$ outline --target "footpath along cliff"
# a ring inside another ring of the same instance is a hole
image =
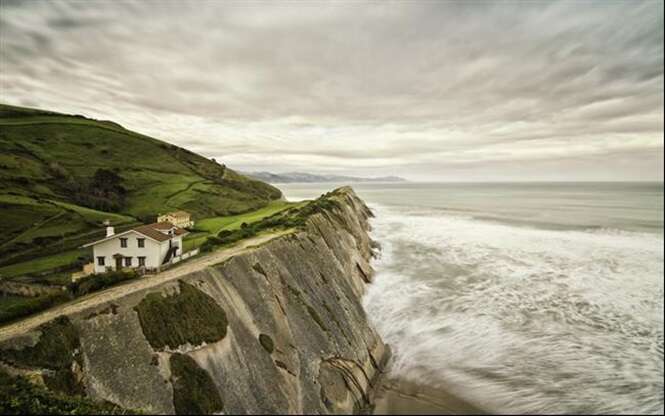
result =
[[[368,235],[370,211],[350,188],[340,188],[328,196],[330,203],[307,218],[304,227],[292,233],[280,236],[222,262],[148,288],[127,293],[106,302],[68,314],[0,342],[0,366],[8,372],[25,375],[55,391],[81,395],[150,413],[357,413],[368,409],[377,379],[389,356],[388,349],[369,323],[361,304],[361,297],[373,274],[370,264],[373,244]]]

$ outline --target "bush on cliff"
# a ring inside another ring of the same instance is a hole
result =
[[[69,300],[70,296],[67,292],[63,291],[62,293],[48,294],[36,297],[20,299],[19,301],[9,302],[0,306],[0,323],[7,323],[36,313],[65,302]],[[0,297],[0,303],[4,300]]]
[[[61,316],[39,327],[41,335],[36,345],[19,349],[6,349],[2,351],[4,362],[21,367],[45,368],[51,370],[43,376],[44,383],[50,389],[69,394],[78,394],[83,392],[83,387],[72,371],[72,364],[79,361],[78,354],[80,346],[78,331],[66,316]]]
[[[87,276],[75,282],[69,283],[63,291],[59,293],[47,294],[31,298],[27,297],[0,305],[0,323],[8,323],[39,312],[81,296],[113,286],[117,284],[138,278],[138,274],[134,271],[113,271],[111,272]]]
[[[150,293],[135,307],[144,335],[152,347],[157,350],[170,349],[176,349],[184,344],[200,345],[204,342],[209,343],[218,341],[226,336],[228,321],[224,310],[208,295],[191,285],[180,281],[180,293],[164,296],[160,293]]]
[[[51,414],[55,415],[98,414],[103,415],[110,414],[141,414],[136,411],[127,410],[107,402],[96,402],[80,396],[70,396],[50,391],[43,387],[34,384],[22,377],[12,376],[0,370],[0,415]]]
[[[169,361],[172,375],[173,393],[173,400],[175,409],[177,414],[191,415],[210,414],[215,414],[220,413],[223,409],[223,402],[219,392],[214,383],[210,375],[203,369],[190,357],[186,355],[176,353],[171,356]]]
[[[69,284],[67,288],[76,297],[81,296],[106,288],[113,286],[119,283],[138,278],[138,274],[133,270],[127,271],[111,271],[106,273],[90,275]]]

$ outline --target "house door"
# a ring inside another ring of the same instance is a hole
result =
[[[115,264],[116,270],[121,270],[122,268],[122,262],[123,258],[120,256],[116,256],[115,259]]]

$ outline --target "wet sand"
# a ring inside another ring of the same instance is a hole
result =
[[[375,398],[374,414],[419,415],[441,414],[445,415],[460,414],[488,414],[486,411],[444,390],[396,379],[387,379],[379,389]]]

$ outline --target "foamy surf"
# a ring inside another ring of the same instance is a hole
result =
[[[394,351],[393,376],[446,389],[493,412],[586,413],[663,413],[663,234],[602,230],[555,230],[518,226],[478,220],[466,215],[451,215],[435,210],[372,205],[377,215],[373,223],[375,237],[385,248],[375,266],[378,273],[365,298],[365,305],[378,330]]]

